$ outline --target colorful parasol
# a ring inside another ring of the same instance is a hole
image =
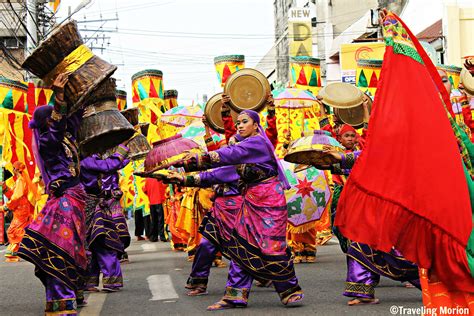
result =
[[[291,108],[306,108],[314,106],[317,102],[316,101],[316,97],[310,92],[305,90],[294,88],[287,88],[279,90],[274,90],[272,93],[274,97],[276,107]]]
[[[178,106],[171,109],[167,111],[161,116],[161,120],[163,123],[171,125],[177,127],[184,127],[192,123],[197,120],[202,120],[203,112],[200,106],[196,105],[192,105],[190,106]]]
[[[285,172],[287,178],[290,184],[290,189],[285,191],[285,195],[287,200],[288,216],[288,221],[294,226],[298,226],[306,224],[310,222],[319,220],[330,203],[331,194],[328,182],[324,172],[313,167],[294,173],[296,165],[283,160],[280,160]]]

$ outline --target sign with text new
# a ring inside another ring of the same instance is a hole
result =
[[[289,52],[290,56],[312,56],[312,37],[311,14],[311,10],[308,8],[291,8],[289,11],[289,38],[290,46]]]

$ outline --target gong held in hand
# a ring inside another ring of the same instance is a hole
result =
[[[224,124],[221,113],[223,104],[222,103],[222,93],[218,93],[211,97],[206,104],[204,111],[205,116],[210,128],[219,133],[224,133],[225,131]],[[234,123],[237,119],[238,113],[233,110],[230,110],[230,115],[232,116]]]
[[[344,123],[354,126],[361,126],[364,122],[364,112],[363,103],[365,94],[353,85],[345,83],[332,83],[321,89],[318,95],[323,104],[330,106],[334,108],[334,114]],[[370,99],[367,95],[366,97]]]
[[[227,80],[224,87],[224,93],[230,97],[230,106],[234,111],[238,113],[244,110],[250,110],[259,111],[265,107],[267,97],[270,93],[270,86],[266,77],[257,70],[249,68],[244,68],[231,75]]]

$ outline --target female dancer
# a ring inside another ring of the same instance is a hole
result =
[[[189,155],[183,163],[177,163],[176,167],[184,167],[186,171],[203,170],[222,166],[235,165],[239,175],[243,199],[243,205],[236,217],[233,229],[226,252],[232,259],[225,295],[222,300],[208,307],[208,311],[232,308],[247,305],[248,296],[253,278],[273,281],[276,290],[280,296],[282,303],[286,305],[300,302],[303,298],[303,294],[296,277],[290,252],[287,247],[286,240],[287,211],[284,190],[289,187],[283,171],[274,154],[274,149],[260,124],[260,119],[257,111],[245,110],[239,114],[237,122],[238,133],[244,139],[237,144],[204,154],[196,155]]]
[[[34,130],[34,144],[35,158],[42,175],[49,197],[48,201],[35,220],[27,227],[18,252],[19,256],[32,263],[36,266],[35,273],[45,286],[46,294],[46,314],[76,314],[76,292],[78,288],[79,277],[83,275],[87,262],[84,245],[85,235],[85,220],[84,211],[86,196],[84,189],[79,179],[79,159],[77,147],[73,135],[69,132],[77,129],[76,122],[66,119],[67,107],[64,101],[64,87],[68,80],[68,74],[63,73],[58,76],[53,84],[53,89],[55,93],[55,103],[54,107],[44,105],[37,108],[28,126]]]

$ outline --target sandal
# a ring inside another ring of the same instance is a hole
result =
[[[304,297],[304,294],[300,292],[296,292],[292,294],[286,299],[286,300],[282,302],[285,306],[291,306],[300,305]]]
[[[356,298],[346,303],[350,306],[362,305],[379,304],[379,299],[375,298],[371,299],[361,298]]]
[[[188,292],[187,293],[188,296],[199,296],[206,295],[208,294],[207,289],[206,287],[198,286],[193,289],[192,289]]]
[[[221,300],[207,307],[207,310],[210,311],[224,310],[227,309],[235,308],[237,306],[232,303],[225,301]]]

